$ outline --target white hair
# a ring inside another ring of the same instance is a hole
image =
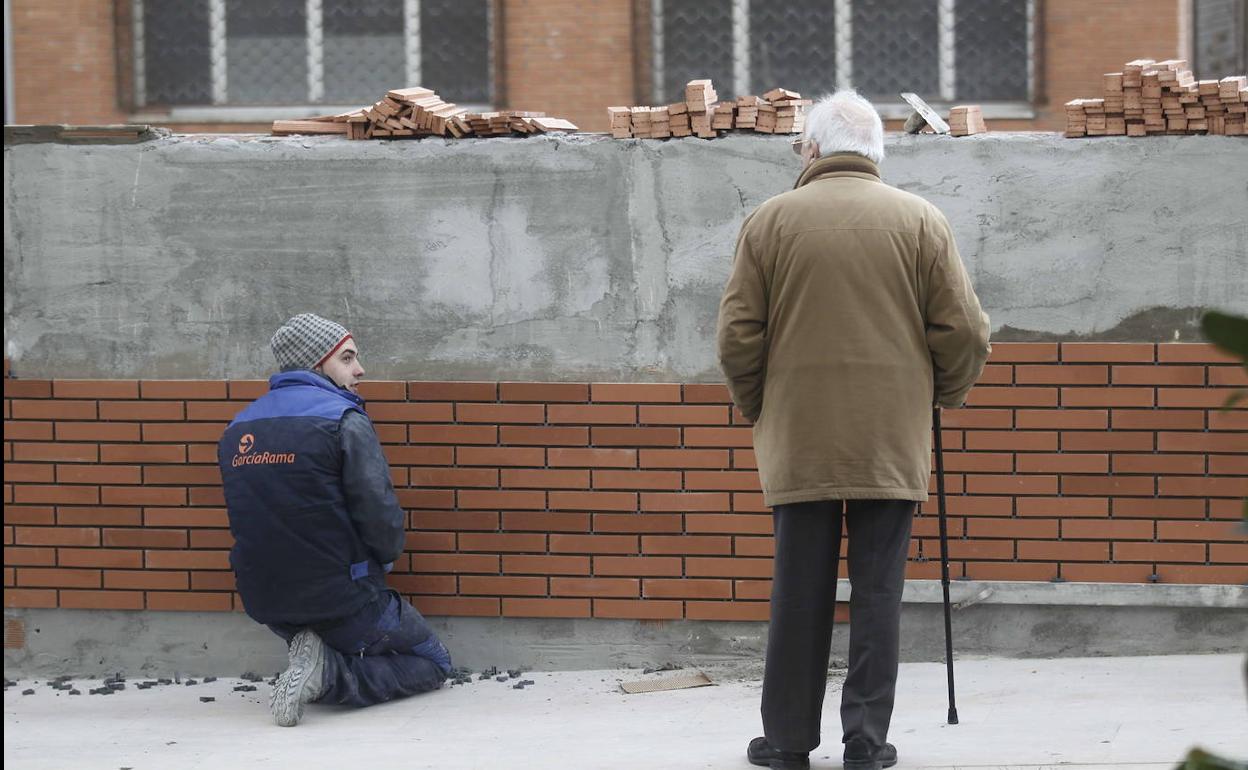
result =
[[[878,164],[882,162],[884,156],[883,123],[878,113],[871,103],[850,88],[821,98],[812,106],[806,116],[804,139],[816,143],[821,156],[847,152],[862,155]]]

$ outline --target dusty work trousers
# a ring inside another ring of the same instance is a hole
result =
[[[324,692],[316,702],[335,705],[367,706],[437,689],[445,680],[451,669],[451,659],[447,650],[419,612],[396,592],[389,590],[351,616],[311,627],[325,643]],[[302,627],[272,624],[268,627],[288,642]]]
[[[863,736],[874,748],[885,744],[891,719],[898,666],[901,595],[915,502],[888,500],[833,500],[775,506],[774,513],[776,545],[769,634],[761,711],[765,735],[775,749],[805,753],[818,747],[835,607],[835,595],[843,518],[848,531],[848,572],[851,585],[848,670],[842,693],[841,714],[844,741]]]

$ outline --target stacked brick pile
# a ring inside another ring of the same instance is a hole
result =
[[[1103,136],[1189,135],[1198,134],[1242,136],[1247,133],[1245,125],[1248,114],[1248,77],[1240,75],[1214,80],[1196,80],[1184,60],[1157,61],[1142,59],[1127,63],[1123,71],[1104,75],[1104,94],[1102,98],[1076,99],[1066,103],[1066,137]]]
[[[949,122],[951,136],[966,136],[984,133],[988,130],[982,116],[982,108],[978,105],[965,105],[951,107]]]
[[[762,96],[750,95],[727,101],[720,101],[711,81],[707,79],[692,80],[686,85],[685,101],[660,107],[628,106],[607,107],[611,134],[616,139],[635,138],[665,139],[672,137],[697,136],[701,138],[716,138],[721,132],[735,129],[778,134],[800,133],[804,130],[805,108],[812,102],[795,92],[780,88],[769,91]]]
[[[473,136],[483,137],[521,135],[548,132],[573,132],[578,127],[563,119],[550,117],[541,112],[503,111],[480,113],[472,113],[452,103],[446,103],[431,90],[423,87],[390,90],[383,99],[370,106],[342,114],[295,121],[275,120],[272,130],[273,135],[307,134],[341,134],[353,139],[439,136],[459,138]]]

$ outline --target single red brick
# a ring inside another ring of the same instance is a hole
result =
[[[593,531],[600,533],[650,533],[659,532],[678,533],[682,531],[682,517],[678,514],[653,514],[627,513],[611,514],[599,513],[593,515]]]
[[[1248,476],[1248,455],[1213,455],[1208,457],[1208,471],[1212,474],[1239,475]],[[1176,470],[1181,473],[1189,471]]]
[[[972,538],[1047,539],[1057,539],[1059,530],[1057,519],[1028,518],[1017,519],[975,518],[968,521],[966,525],[968,536]]]
[[[728,447],[753,448],[753,434],[751,428],[744,427],[717,428],[713,427],[692,427],[684,429],[684,444],[688,447]]]
[[[1242,453],[1248,452],[1248,433],[1200,433],[1178,432],[1160,432],[1158,436],[1158,450],[1164,452],[1219,452]]]
[[[720,490],[739,491],[757,491],[762,489],[757,471],[685,471],[685,488],[691,490],[701,490],[716,491]]]
[[[1248,544],[1242,543],[1211,543],[1209,547],[1210,551],[1209,562],[1218,563],[1248,564]]]
[[[636,468],[638,451],[637,449],[568,448],[552,448],[547,450],[548,464],[552,467],[620,468]],[[510,448],[506,451],[517,451]]]
[[[1232,566],[1181,564],[1180,565],[1158,564],[1156,570],[1162,583],[1240,585],[1248,583],[1248,566]]]
[[[5,420],[3,430],[3,434],[5,442],[30,442],[49,441],[53,440],[53,427],[54,423],[46,421],[36,421],[26,422]]]
[[[12,459],[19,461],[78,462],[98,462],[99,454],[96,444],[35,443],[14,443],[12,451]]]
[[[61,590],[59,606],[64,609],[129,610],[144,610],[144,598],[143,593],[136,591],[74,590]]]
[[[1114,498],[1113,503],[1113,516],[1118,517],[1131,518],[1135,517],[1154,518],[1205,518],[1207,505],[1205,500],[1189,499],[1146,499]]]
[[[501,426],[501,443],[505,446],[583,446],[589,444],[589,429],[585,427],[535,427]]]
[[[1113,458],[1113,473],[1118,474],[1162,474],[1166,473],[1201,474],[1205,473],[1205,456],[1189,454],[1116,454]]]
[[[150,507],[144,510],[144,524],[148,527],[164,528],[185,527],[210,528],[228,528],[229,520],[227,511],[223,508],[192,508],[174,507],[170,508]]]
[[[681,489],[681,474],[676,471],[631,471],[609,470],[593,470],[593,488],[599,489],[646,490]]]
[[[421,596],[412,596],[413,603],[425,616],[462,616],[495,617],[501,614],[500,599],[491,597],[463,597]]]
[[[1205,373],[1203,366],[1167,366],[1161,365],[1133,366],[1112,366],[1112,380],[1115,385],[1203,385]]]
[[[1065,562],[1080,561],[1104,562],[1109,560],[1109,543],[1088,541],[1025,541],[1018,541],[1018,558],[1029,560],[1044,560]]]
[[[186,530],[130,529],[113,528],[102,530],[102,544],[107,547],[134,548],[162,548],[179,549],[186,548],[188,544],[188,538]]]
[[[223,550],[203,551],[177,550],[146,550],[145,555],[145,567],[152,569],[230,569],[228,552]]]
[[[405,508],[428,509],[449,509],[455,507],[455,492],[451,490],[430,490],[396,489],[396,495],[400,505]]]
[[[1058,360],[1058,345],[1054,343],[1021,343],[997,342],[992,344],[992,348],[989,361],[993,363],[1055,362]]]
[[[1016,427],[1020,429],[1091,430],[1103,430],[1109,426],[1109,410],[1079,409],[1056,409],[1036,410],[1020,409],[1015,412]]]
[[[681,399],[681,385],[677,383],[592,383],[591,388],[591,400],[597,402],[652,403],[679,403]]]
[[[5,566],[10,568],[18,566],[55,566],[57,562],[57,549],[50,547],[22,547],[6,546],[3,550]],[[93,565],[63,565],[67,566],[95,566]]]
[[[89,505],[100,503],[100,489],[94,486],[24,485],[14,487],[12,501],[18,503],[70,504]]]
[[[741,600],[769,600],[772,589],[772,580],[734,580],[734,598]]]
[[[1157,521],[1157,538],[1162,541],[1175,541],[1228,542],[1241,541],[1244,537],[1235,523],[1224,521]]]
[[[658,446],[679,446],[681,429],[677,428],[606,427],[596,426],[591,429],[591,443],[596,446],[616,446],[635,447]]]
[[[585,402],[589,400],[589,385],[585,383],[521,382],[504,382],[499,384],[500,400],[512,402],[539,402],[543,403],[560,402]]]
[[[1063,362],[1153,362],[1155,358],[1155,345],[1151,343],[1072,343],[1061,343],[1061,358]]]
[[[164,402],[122,401],[104,401],[99,404],[100,419],[112,421],[179,421],[185,419],[185,405],[182,401]]]
[[[257,399],[269,391],[269,385],[267,380],[234,380],[227,382],[228,392],[228,398],[234,400],[251,401]]]
[[[1230,386],[1238,388],[1248,387],[1248,371],[1242,366],[1217,366],[1208,368],[1208,381],[1211,386]]]
[[[42,399],[51,398],[53,390],[51,380],[19,380],[10,378],[6,374],[3,385],[3,395],[5,399]]]
[[[553,424],[564,424],[568,423],[598,425],[634,425],[637,421],[637,407],[632,405],[600,404],[552,405],[547,407],[548,421]]]
[[[1114,542],[1113,547],[1113,557],[1116,562],[1193,562],[1202,563],[1206,561],[1206,545],[1201,543],[1162,543],[1140,542]]]
[[[639,412],[639,423],[646,425],[729,425],[730,413],[726,406],[710,405],[682,405],[680,406],[641,406]]]
[[[1143,432],[1089,432],[1064,432],[1060,433],[1062,450],[1068,452],[1152,452],[1154,445],[1153,434]]]
[[[682,561],[680,557],[627,556],[593,556],[593,574],[598,575],[657,576],[680,576],[682,568]]]
[[[735,492],[731,494],[732,499],[731,510],[735,512],[764,513],[771,513],[771,508],[765,504],[763,495],[761,493],[749,492]]]
[[[732,553],[732,538],[727,536],[691,535],[684,536],[642,535],[642,553],[656,555],[686,554],[709,555],[727,555]]]
[[[56,422],[56,441],[104,441],[117,442],[140,441],[140,425],[136,423],[78,422],[63,422]]]
[[[140,396],[138,382],[134,380],[57,380],[52,383],[52,396],[59,399],[136,399]]]
[[[1241,498],[1248,497],[1248,477],[1166,476],[1158,478],[1158,494],[1162,496],[1221,497],[1230,497]]]
[[[1152,571],[1151,565],[1143,564],[1105,564],[1083,563],[1063,563],[1061,567],[1062,578],[1066,580],[1081,582],[1102,582],[1143,583],[1148,582]]]
[[[1062,387],[1061,392],[1061,403],[1063,407],[1150,407],[1154,405],[1154,392],[1152,388],[1129,387],[1110,387],[1094,388]]]
[[[1007,409],[952,409],[942,410],[942,428],[999,429],[1009,429],[1014,427],[1014,420],[1015,410]],[[1050,425],[1033,426],[1026,427],[1054,427]]]
[[[142,399],[163,400],[224,400],[228,397],[227,384],[222,381],[196,380],[145,380],[140,382],[140,390]]]
[[[645,598],[687,599],[732,599],[732,581],[725,579],[645,579],[643,589]]]
[[[407,397],[407,386],[405,382],[399,381],[364,381],[359,384],[359,395],[368,402],[387,401],[404,401]]]
[[[686,601],[686,617],[690,620],[743,621],[765,621],[769,619],[769,606],[767,602],[699,601]]]
[[[502,603],[502,614],[506,617],[545,617],[578,618],[590,617],[592,600],[585,598],[503,598]]]
[[[157,611],[228,611],[232,609],[233,596],[229,593],[192,592],[170,591],[149,591],[145,593],[148,610]]]
[[[775,555],[775,542],[773,537],[744,537],[738,536],[734,539],[734,555],[749,557],[770,557]]]
[[[135,445],[100,445],[99,450],[99,462],[106,463],[168,463],[173,464],[187,462],[187,453],[185,445]]]
[[[418,529],[451,530],[481,530],[490,531],[499,529],[500,516],[497,512],[475,511],[412,511],[411,516],[411,527]]]
[[[1009,365],[988,365],[983,368],[980,376],[977,380],[977,384],[1014,384],[1014,367]],[[1054,367],[1039,367],[1042,368],[1056,368]]]
[[[97,403],[93,401],[54,399],[47,400],[15,400],[11,402],[11,414],[13,419],[24,420],[95,420],[97,416]]]
[[[407,383],[408,393],[407,398],[412,401],[480,401],[491,402],[497,400],[497,382],[462,382],[412,381]]]
[[[1109,367],[1102,365],[1047,365],[1022,365],[1015,367],[1015,380],[1020,384],[1093,385],[1101,385],[1109,383]]]
[[[1155,521],[1140,519],[1068,519],[1062,521],[1061,536],[1062,540],[1083,539],[1108,540],[1112,541],[1125,540],[1150,540],[1154,537]]]
[[[407,429],[409,442],[417,444],[493,444],[498,442],[498,427],[491,425],[409,425]]]
[[[459,581],[459,592],[466,595],[527,596],[546,596],[548,577],[496,576],[460,576]]]
[[[505,509],[528,510],[541,510],[546,508],[546,491],[498,490],[459,490],[455,493],[459,508],[494,510]],[[577,493],[555,493],[550,493],[552,498],[557,494],[579,494]],[[552,500],[551,508],[560,507],[554,505]],[[432,507],[430,506],[412,506],[416,507]],[[570,506],[579,508],[584,506]]]
[[[1054,407],[1058,405],[1058,387],[992,386],[975,386],[968,395],[966,405],[972,407]]]
[[[965,444],[967,449],[972,450],[1048,451],[1055,451],[1058,447],[1058,434],[1053,431],[998,431],[976,430],[967,432]]]
[[[103,574],[103,588],[108,589],[139,590],[165,590],[184,591],[189,589],[189,582],[188,573],[184,571],[126,570],[106,570]]]
[[[590,514],[581,512],[510,511],[503,513],[503,529],[509,531],[564,532],[590,532]]]
[[[731,397],[726,386],[721,384],[685,383],[683,387],[683,400],[687,403],[718,403],[731,404]]]
[[[1221,350],[1210,344],[1202,343],[1163,343],[1158,345],[1158,361],[1165,363],[1200,363],[1223,364],[1240,363],[1230,354]]]
[[[195,507],[202,506],[225,507],[225,501],[222,487],[192,487],[188,489],[189,497],[188,505]]]
[[[1057,477],[1052,475],[968,475],[965,488],[972,494],[999,495],[1052,495],[1058,492]]]
[[[410,484],[414,487],[475,487],[494,488],[499,485],[499,473],[498,469],[432,467],[416,467],[410,469]]]
[[[27,587],[85,588],[99,588],[101,584],[101,571],[97,569],[35,568],[17,568],[16,573],[16,582],[18,586]]]
[[[546,450],[539,447],[517,447],[511,446],[499,447],[461,446],[454,449],[456,463],[462,466],[519,466],[542,467],[546,462]],[[396,449],[417,449],[405,447],[396,447]],[[396,457],[406,457],[404,453]],[[443,447],[435,447],[441,451]],[[451,448],[446,448],[448,454]]]
[[[453,421],[455,408],[451,403],[417,403],[383,402],[368,405],[368,414],[371,419],[380,423],[445,423]]]
[[[138,569],[143,568],[143,561],[142,550],[130,550],[95,548],[59,548],[58,553],[58,565],[64,567],[82,567]]]
[[[11,483],[25,483],[50,484],[56,481],[55,466],[47,464],[38,464],[10,463],[6,462],[3,467],[4,479]]]
[[[569,469],[552,470],[546,469],[503,469],[501,487],[510,489],[523,488],[554,489],[588,489],[590,485],[590,471]]]
[[[545,575],[590,575],[590,557],[586,556],[517,555],[508,555],[502,556],[502,572],[511,573]]]
[[[4,607],[9,608],[55,608],[57,604],[57,591],[53,589],[30,589],[6,587],[3,593],[4,597]],[[5,383],[7,393],[8,379]]]
[[[22,506],[5,504],[3,511],[3,524],[8,525],[45,525],[49,526],[58,523],[55,514],[55,509],[51,506]],[[60,521],[61,524],[69,524],[73,522]]]
[[[1115,496],[1132,496],[1151,497],[1154,493],[1154,476],[1070,476],[1062,475],[1061,480],[1062,495]]]
[[[552,577],[550,591],[552,596],[593,597],[639,598],[640,594],[640,580],[633,578],[582,578]]]
[[[144,506],[178,506],[187,504],[187,490],[183,487],[128,487],[108,486],[100,488],[100,502],[105,505],[127,506],[131,505]]]
[[[463,423],[543,423],[546,418],[546,406],[542,404],[515,404],[457,403],[455,407],[456,419]]]
[[[1049,581],[1058,576],[1058,564],[1051,562],[991,562],[967,561],[964,574],[968,579],[981,580],[1036,581]]]
[[[638,535],[611,535],[595,534],[591,535],[551,534],[549,548],[550,553],[607,554],[639,554]]]
[[[412,563],[412,568],[421,572],[438,573],[498,573],[500,561],[497,554],[458,554],[436,553],[423,553],[413,556]]]
[[[638,619],[646,620],[679,619],[683,617],[683,606],[681,601],[606,599],[593,599],[593,616],[597,618]]]
[[[1012,473],[1015,469],[1015,455],[1008,453],[972,452],[948,452],[944,453],[943,461],[946,472],[1005,473]],[[1047,455],[1032,455],[1020,454],[1019,457],[1049,456]],[[933,457],[933,468],[935,465],[935,457]]]
[[[642,493],[640,510],[644,511],[673,512],[701,511],[706,512],[726,512],[731,508],[729,494],[722,492],[681,492],[669,493],[657,492],[655,493]]]
[[[1205,421],[1205,412],[1192,410],[1122,409],[1114,409],[1112,413],[1113,430],[1203,430]]]
[[[474,551],[497,552],[546,552],[546,534],[538,533],[527,534],[519,533],[462,533],[458,535],[459,549],[465,552]]]

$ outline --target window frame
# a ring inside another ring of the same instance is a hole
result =
[[[125,106],[133,115],[173,122],[230,122],[244,123],[265,122],[276,119],[296,119],[337,113],[357,109],[361,104],[333,104],[317,101],[324,93],[322,0],[304,0],[306,25],[304,38],[307,42],[307,98],[304,103],[277,105],[253,104],[231,104],[228,100],[226,14],[226,0],[209,0],[210,84],[211,102],[203,104],[186,105],[152,104],[147,103],[144,15],[144,0],[123,0],[118,4],[117,23],[119,36],[124,41],[118,63],[119,72],[128,87],[123,90]],[[486,111],[499,102],[501,81],[498,68],[501,58],[501,0],[486,0],[487,69],[490,104],[461,103],[467,110]],[[405,82],[394,87],[421,85],[421,0],[403,0]]]
[[[1043,0],[1025,0],[1027,7],[1027,97],[1022,100],[980,102],[986,119],[1032,119],[1036,117],[1036,104],[1039,98],[1038,77],[1039,69],[1038,58]],[[936,0],[939,14],[939,70],[940,93],[926,100],[940,112],[960,102],[955,91],[956,75],[956,0]],[[750,3],[764,0],[724,0],[731,5],[732,23],[733,83],[744,83],[752,89],[750,59]],[[834,4],[836,55],[835,88],[853,88],[852,75],[853,57],[852,0],[828,0]],[[649,0],[650,16],[650,98],[652,104],[663,104],[665,89],[663,10],[664,0]],[[913,110],[906,102],[899,100],[873,103],[884,119],[905,119]]]

